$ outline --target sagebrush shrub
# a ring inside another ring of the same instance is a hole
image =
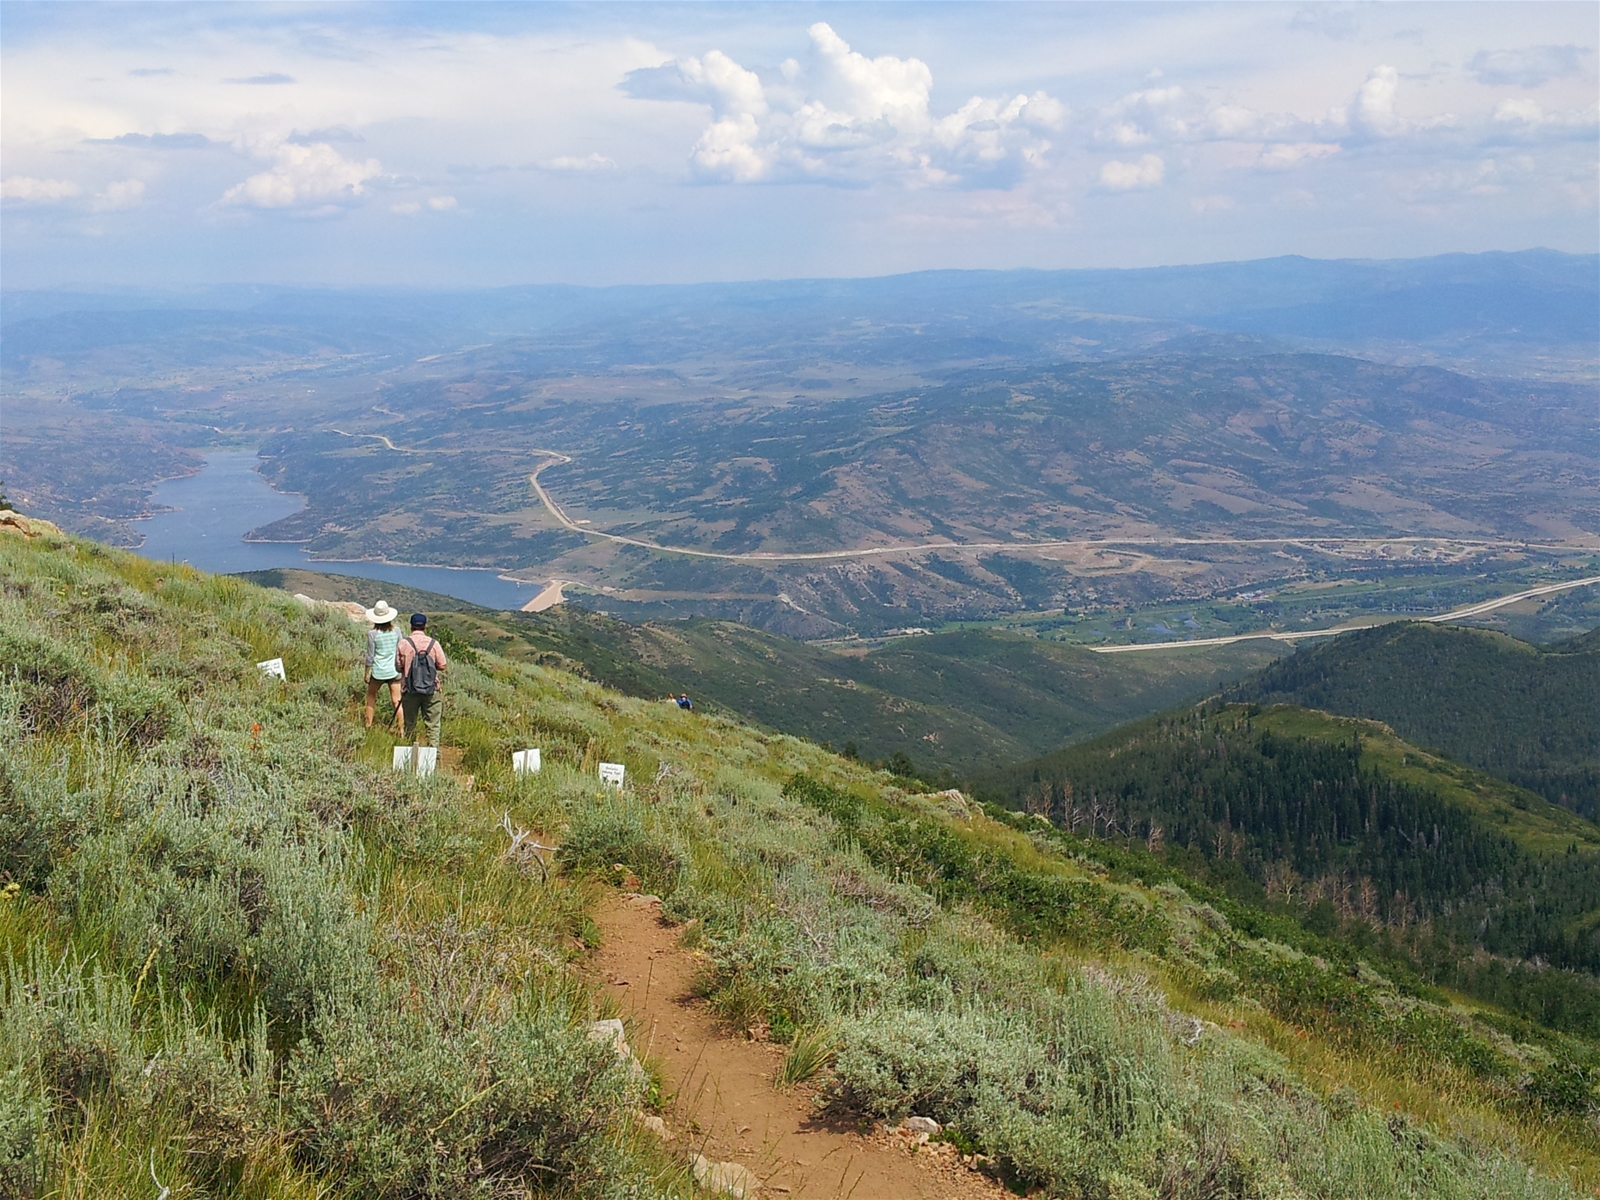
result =
[[[49,1104],[34,1083],[31,1072],[21,1063],[11,1063],[0,1069],[0,1195],[25,1199],[35,1195],[42,1184],[43,1160]]]
[[[286,1077],[286,1109],[298,1155],[309,1166],[332,1177],[354,1194],[450,1198],[481,1192],[497,1195],[512,1187],[538,1188],[549,1178],[580,1180],[596,1193],[623,1183],[636,1168],[620,1146],[618,1131],[641,1099],[643,1084],[616,1055],[611,1043],[591,1040],[561,1004],[540,999],[522,1005],[504,1020],[486,1020],[452,1028],[441,1027],[387,989],[381,994],[349,999],[319,1015],[313,1035],[295,1052]]]
[[[908,1009],[878,1012],[842,1022],[835,1067],[843,1100],[851,1106],[875,1116],[888,1117],[914,1112],[948,1122],[964,1116],[984,1093],[994,1090],[1012,1096],[1025,1089],[1030,1069],[1039,1065],[1035,1048],[1007,1039],[991,1018],[981,1013],[935,1013]]]
[[[79,651],[48,636],[36,633],[24,626],[0,623],[0,674],[15,681],[21,692],[17,715],[24,729],[56,731],[82,718],[91,705],[100,697],[102,670]]]
[[[680,865],[679,854],[669,842],[649,828],[639,807],[620,800],[581,806],[572,814],[557,859],[565,866],[578,871],[608,872],[618,863],[630,868],[638,875],[645,890],[666,896],[677,887]]]

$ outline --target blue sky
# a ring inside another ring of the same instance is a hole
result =
[[[173,286],[213,282],[449,285],[648,282],[875,274],[940,267],[1138,266],[1272,256],[1383,257],[1539,246],[1589,253],[1597,250],[1597,65],[1600,7],[1591,3],[1313,4],[474,5],[16,4],[0,5],[0,270],[7,288],[86,284]]]

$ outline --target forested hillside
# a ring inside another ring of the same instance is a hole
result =
[[[1231,698],[1262,703],[1286,703],[1385,722],[1408,741],[1439,751],[1538,793],[1594,820],[1600,813],[1600,631],[1552,647],[1539,647],[1488,631],[1408,621],[1360,631],[1302,649],[1228,690]]]
[[[1432,979],[1507,1003],[1527,1017],[1600,1037],[1600,828],[1530,793],[1418,750],[1371,723],[1333,718],[1301,708],[1209,705],[1151,719],[984,779],[978,791],[1039,812],[1070,831],[1140,843],[1248,904],[1293,914],[1313,929],[1354,939]],[[1529,970],[1525,963],[1548,964],[1560,972]]]
[[[703,1008],[742,1046],[756,1033],[780,1043],[761,1088],[802,1079],[826,1121],[846,1131],[915,1113],[941,1122],[951,1187],[972,1172],[1038,1196],[1566,1200],[1600,1185],[1596,1044],[1438,993],[1368,951],[1250,907],[1143,852],[1044,828],[1036,819],[921,792],[807,742],[615,693],[570,674],[466,646],[447,672],[444,749],[455,765],[430,778],[390,770],[391,735],[359,727],[361,630],[336,609],[100,547],[12,517],[0,524],[0,1195],[22,1197],[452,1200],[465,1195],[633,1198],[701,1196],[695,1153],[741,1154],[757,1174],[784,1151],[715,1143],[682,1116],[694,1097],[652,1052],[653,1028],[624,1025],[642,1065],[591,1022],[628,1014],[591,970],[604,905],[657,904],[672,952],[694,955]],[[1514,848],[1471,841],[1509,862],[1550,841],[1583,836],[1570,813],[1506,823]],[[1417,796],[1389,824],[1423,836],[1413,821],[1437,815]],[[541,747],[542,773],[513,776],[511,750]],[[600,786],[599,761],[625,764],[624,787]],[[527,831],[559,849],[539,867]],[[924,1170],[923,1153],[901,1153],[901,1173]],[[256,668],[281,656],[286,681]],[[660,1141],[661,1118],[689,1136]]]

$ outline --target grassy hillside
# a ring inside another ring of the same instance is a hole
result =
[[[1486,631],[1406,622],[1360,631],[1303,649],[1229,689],[1230,697],[1263,703],[1286,703],[1385,722],[1403,737],[1508,780],[1592,819],[1600,819],[1600,641],[1593,635],[1545,648]]]
[[[1600,828],[1543,798],[1405,743],[1383,726],[1288,706],[1218,705],[1163,715],[986,778],[978,792],[1049,815],[1070,830],[1142,844],[1244,903],[1293,915],[1312,930],[1343,936],[1429,978],[1505,1004],[1534,1020],[1600,1037]]]
[[[352,578],[285,569],[253,574],[253,581],[325,599],[372,599],[381,591],[396,605],[450,613],[440,626],[456,639],[518,659],[568,667],[631,695],[649,697],[687,691],[702,705],[843,750],[852,744],[865,760],[887,760],[899,752],[930,779],[942,769],[963,775],[1027,758],[1200,696],[1273,660],[1284,648],[1270,642],[1158,655],[1097,655],[1082,648],[994,631],[966,631],[902,639],[865,654],[842,654],[732,622],[699,620],[632,624],[566,605],[540,613],[495,613],[443,596]]]
[[[682,1151],[644,1135],[633,1114],[670,1101],[585,1032],[607,1009],[582,974],[596,898],[629,867],[704,955],[706,997],[736,1030],[764,1021],[777,1037],[821,1052],[821,1100],[842,1120],[927,1113],[1019,1190],[1064,1197],[1558,1198],[1600,1185],[1593,1046],[1427,993],[1287,921],[1269,921],[1169,869],[1042,830],[1032,819],[916,793],[810,743],[624,696],[566,673],[479,651],[459,655],[449,675],[444,739],[475,777],[404,778],[385,770],[390,741],[356,722],[360,630],[332,609],[307,610],[281,594],[44,533],[29,540],[0,530],[0,879],[0,1077],[0,1195],[230,1197],[682,1196],[692,1190]],[[501,814],[561,845],[551,879],[507,856]],[[533,743],[545,750],[540,776],[512,778],[508,752]],[[627,763],[627,789],[596,786],[598,759]],[[252,664],[272,654],[286,659],[287,683],[263,677]]]

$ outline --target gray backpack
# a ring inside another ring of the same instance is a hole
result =
[[[431,695],[437,690],[437,668],[431,652],[436,642],[431,638],[426,651],[418,648],[409,635],[406,640],[413,648],[414,654],[406,674],[404,687],[405,691],[420,695]]]

